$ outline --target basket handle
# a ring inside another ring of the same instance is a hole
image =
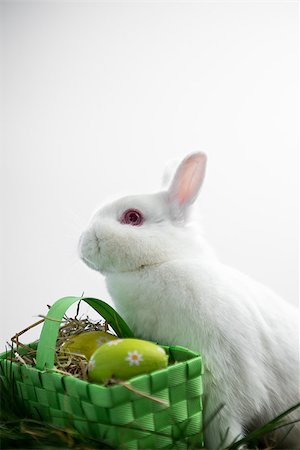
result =
[[[68,308],[73,304],[79,301],[84,301],[90,305],[94,309],[107,321],[119,337],[124,338],[134,337],[134,335],[126,323],[116,311],[110,306],[101,300],[95,298],[85,297],[80,297],[68,296],[57,300],[50,308],[44,322],[37,348],[36,359],[36,368],[40,370],[48,369],[52,369],[54,365],[55,349],[60,326],[64,315]]]

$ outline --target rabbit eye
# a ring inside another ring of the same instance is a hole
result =
[[[129,209],[122,213],[121,220],[120,220],[122,224],[129,224],[134,226],[138,226],[143,224],[144,220],[143,214],[138,210],[134,209]]]

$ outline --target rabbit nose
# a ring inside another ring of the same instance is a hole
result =
[[[101,243],[103,240],[99,234],[99,233],[96,232],[96,230],[94,230],[94,237],[96,241],[97,245],[97,246],[100,250]]]
[[[94,229],[93,231],[93,235],[96,240],[99,241],[100,241],[100,236],[98,232]]]

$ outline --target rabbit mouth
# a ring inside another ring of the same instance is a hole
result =
[[[85,256],[84,257],[81,253],[80,255],[80,259],[89,267],[94,270],[99,271],[99,267],[91,260]]]
[[[138,270],[142,270],[146,269],[150,267],[160,266],[162,264],[160,263],[153,263],[149,264],[142,264],[138,269]]]
[[[156,263],[143,264],[135,268],[124,270],[120,270],[116,272],[123,273],[134,273],[142,271],[149,269],[151,269],[155,267],[159,267],[162,263],[158,263],[160,262]]]

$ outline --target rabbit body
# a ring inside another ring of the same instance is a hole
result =
[[[205,430],[206,448],[213,450],[228,445],[254,426],[261,425],[295,404],[299,399],[299,362],[297,310],[264,286],[220,262],[202,236],[188,222],[188,212],[197,195],[203,180],[206,160],[204,154],[198,153],[187,157],[179,167],[168,190],[154,194],[125,197],[104,207],[95,214],[87,230],[82,234],[79,244],[79,254],[86,264],[105,275],[108,289],[118,310],[138,337],[170,345],[181,345],[202,353],[204,365],[205,421],[223,404],[216,419],[209,422]],[[300,428],[295,426],[285,441],[287,448],[300,448]],[[293,420],[296,415],[291,415],[288,419]]]
[[[218,420],[212,421],[206,430],[206,444],[209,449],[218,449],[222,440],[220,433],[224,436],[230,429],[223,445],[229,445],[236,437],[241,437],[254,421],[261,425],[294,404],[299,392],[298,377],[298,362],[294,352],[297,347],[297,327],[295,311],[269,290],[240,273],[216,261],[208,263],[204,257],[204,261],[179,259],[156,267],[146,268],[138,272],[111,274],[106,277],[108,289],[120,313],[140,338],[156,341],[170,345],[180,344],[203,354],[205,370],[204,379],[204,391],[207,395],[205,414],[207,419],[221,405],[225,405],[218,415]],[[300,441],[299,430],[295,430],[286,445],[297,448]]]

